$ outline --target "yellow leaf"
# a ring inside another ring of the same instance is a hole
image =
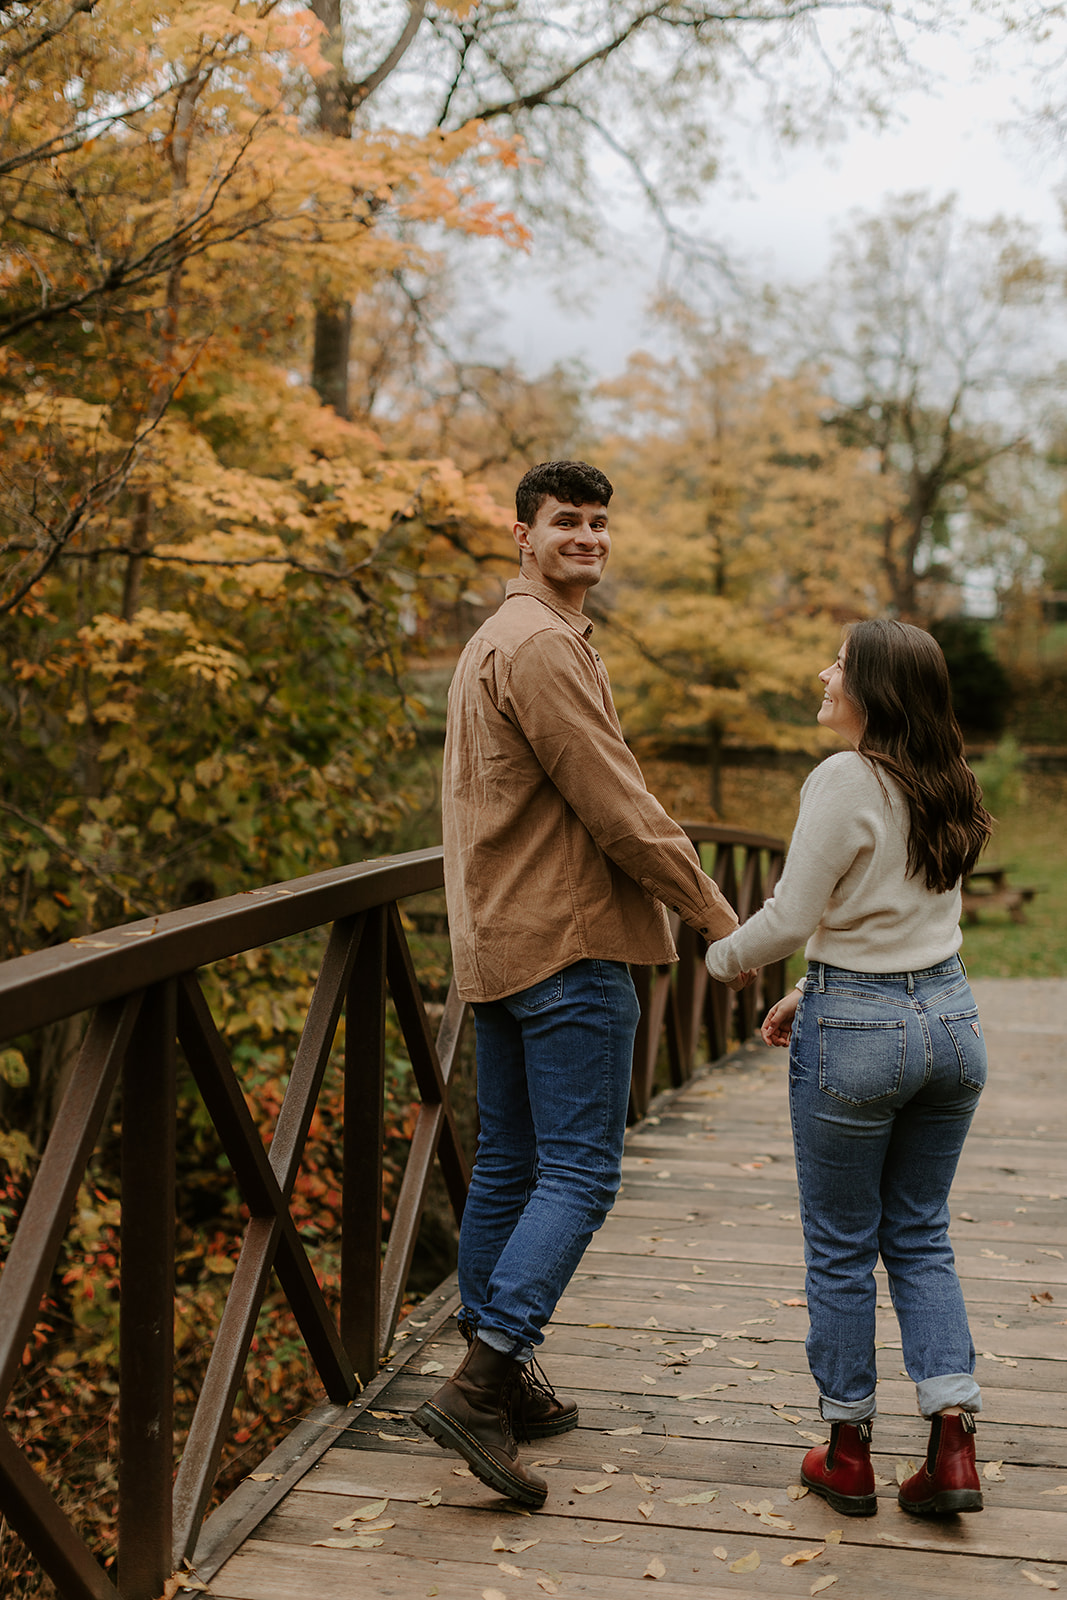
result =
[[[713,1548],[712,1554],[718,1559],[725,1562],[728,1558],[728,1553],[725,1547],[718,1546]]]
[[[650,1559],[642,1576],[648,1578],[657,1580],[665,1576],[666,1570],[665,1565],[657,1558],[654,1557]]]
[[[619,1541],[623,1537],[623,1533],[617,1533],[612,1535],[599,1537],[583,1536],[579,1541],[591,1544],[606,1544]]]
[[[636,1436],[643,1433],[643,1429],[641,1426],[634,1425],[630,1426],[607,1430],[606,1431],[609,1436]]]
[[[357,1522],[374,1521],[384,1513],[389,1503],[388,1497],[370,1503],[333,1524],[333,1528],[338,1531],[344,1531],[351,1527]]]
[[[719,1490],[709,1490],[703,1492],[677,1497],[668,1497],[668,1503],[684,1506],[692,1506],[711,1503],[717,1498]]]
[[[418,1501],[417,1503],[420,1507],[431,1508],[438,1506],[441,1502],[442,1492],[442,1488],[435,1488],[430,1492],[426,1498]]]
[[[820,1444],[828,1442],[828,1435],[824,1433],[819,1433],[798,1429],[797,1431],[800,1437],[807,1439],[816,1444]]]
[[[1033,1583],[1049,1590],[1058,1590],[1059,1586],[1056,1582],[1030,1569],[1021,1569],[1022,1575],[1026,1576]]]
[[[798,1484],[792,1484],[787,1487],[786,1494],[791,1501],[797,1501],[806,1496],[809,1492],[807,1486]]]
[[[558,1594],[558,1585],[550,1578],[546,1576],[542,1576],[537,1579],[537,1586],[545,1592],[551,1595]]]
[[[795,1551],[781,1558],[781,1565],[792,1566],[805,1563],[815,1559],[824,1552],[825,1546],[821,1544],[819,1547],[805,1548]]]
[[[594,1483],[583,1485],[573,1485],[575,1492],[581,1494],[593,1494],[601,1492],[611,1486],[610,1479],[602,1479]]]
[[[898,1485],[903,1485],[904,1482],[916,1472],[917,1468],[914,1460],[910,1459],[905,1462],[897,1461],[895,1464],[895,1475]]]
[[[811,1596],[816,1595],[828,1588],[838,1581],[836,1575],[826,1575],[816,1580],[809,1592]]]
[[[1067,1484],[1063,1484],[1040,1492],[1043,1496],[1060,1496],[1067,1495]]]
[[[540,1542],[539,1538],[524,1540],[508,1543],[498,1535],[494,1539],[492,1547],[494,1552],[498,1552],[515,1554],[524,1552]]]
[[[637,1508],[641,1515],[648,1519],[651,1517],[655,1509],[654,1502],[649,1501],[639,1503]]]
[[[729,1564],[728,1570],[734,1573],[747,1573],[757,1570],[761,1564],[758,1550],[753,1550],[750,1554]]]
[[[843,1530],[839,1529],[835,1529],[830,1531],[825,1537],[825,1543],[828,1545],[841,1543],[843,1535]]]
[[[1005,1476],[1002,1470],[1004,1464],[1001,1459],[1000,1461],[987,1461],[983,1466],[982,1473],[983,1478],[989,1481],[1000,1482],[1006,1481]]]
[[[523,1575],[523,1570],[509,1563],[498,1563],[498,1569],[507,1575],[521,1578]]]
[[[756,1368],[759,1364],[757,1360],[748,1360],[732,1356],[727,1359],[733,1364],[746,1369]]]
[[[444,1369],[442,1362],[431,1360],[424,1363],[419,1370],[421,1375],[429,1375],[442,1372]]]
[[[639,1488],[646,1493],[654,1493],[658,1486],[648,1477],[633,1473],[633,1480]]]
[[[482,1600],[508,1600],[502,1591],[490,1588],[482,1591]]]

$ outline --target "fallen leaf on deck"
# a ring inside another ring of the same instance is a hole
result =
[[[382,1440],[388,1442],[413,1442],[412,1436],[399,1435],[379,1430],[377,1430],[377,1437]]]
[[[640,1514],[644,1516],[646,1520],[651,1517],[655,1509],[654,1501],[640,1502],[637,1508]]]
[[[804,1438],[816,1444],[827,1443],[829,1435],[825,1433],[817,1433],[812,1431],[798,1430],[799,1436]]]
[[[795,1531],[795,1524],[778,1513],[764,1512],[759,1515],[759,1520],[766,1525],[785,1531]]]
[[[748,1369],[755,1368],[759,1365],[758,1360],[747,1360],[742,1358],[732,1357],[727,1358],[733,1364]]]
[[[699,1391],[688,1392],[680,1394],[678,1398],[684,1401],[707,1397],[716,1392],[725,1391],[737,1385],[721,1383],[707,1385]]]
[[[165,1588],[165,1594],[181,1591],[190,1591],[209,1592],[207,1584],[191,1576],[184,1576],[177,1580],[176,1589],[172,1591]]]
[[[558,1585],[550,1578],[546,1576],[542,1576],[537,1579],[537,1586],[545,1592],[551,1595],[558,1594]]]
[[[498,1569],[507,1575],[521,1578],[524,1575],[523,1570],[511,1564],[505,1563],[498,1563]]]
[[[630,1426],[612,1429],[606,1431],[609,1436],[635,1436],[643,1433],[643,1428],[640,1426]]]
[[[1063,1260],[1065,1255],[1060,1250],[1051,1248],[1037,1247],[1039,1252],[1058,1259]]]
[[[876,1536],[881,1540],[896,1545],[908,1546],[910,1542],[907,1539],[887,1533],[880,1533]]]
[[[386,1498],[372,1502],[356,1511],[351,1513],[341,1520],[332,1525],[336,1531],[344,1531],[353,1526],[356,1522],[367,1521],[374,1521],[384,1513],[390,1501]]]
[[[508,1600],[502,1591],[495,1589],[487,1589],[482,1591],[482,1600]]]
[[[601,1463],[601,1470],[612,1475],[618,1473],[620,1469],[617,1465],[610,1463]]]
[[[604,1329],[613,1328],[614,1325],[604,1322],[594,1322],[584,1325],[590,1329]]]
[[[611,1486],[610,1479],[603,1479],[594,1483],[583,1485],[573,1485],[575,1492],[581,1494],[593,1494],[601,1492]]]
[[[993,1259],[1004,1261],[1008,1260],[1007,1255],[995,1252],[988,1248],[981,1248],[980,1253],[984,1258]]]
[[[748,1380],[753,1383],[761,1383],[769,1381],[773,1381],[775,1374],[771,1373],[750,1373]]]
[[[531,1466],[539,1468],[553,1466],[561,1463],[562,1457],[551,1457],[549,1458],[541,1458],[531,1462]]]
[[[383,1538],[372,1536],[366,1533],[362,1533],[343,1538],[329,1538],[321,1540],[313,1541],[313,1545],[342,1549],[369,1549],[380,1547],[384,1542]]]
[[[515,1554],[524,1552],[540,1542],[539,1538],[517,1541],[508,1543],[498,1535],[494,1539],[492,1548],[494,1552]]]
[[[658,1382],[657,1377],[646,1374],[641,1374],[642,1380],[650,1384],[654,1385]]]
[[[1021,1569],[1022,1575],[1026,1576],[1030,1581],[1040,1586],[1050,1590],[1058,1590],[1059,1586],[1056,1582],[1041,1575],[1029,1569]]]
[[[265,1473],[253,1473],[248,1475],[248,1481],[261,1482],[280,1480],[281,1474]]]
[[[825,1536],[825,1544],[840,1544],[843,1536],[843,1529],[834,1529]]]
[[[441,1503],[442,1492],[442,1488],[435,1488],[428,1494],[426,1498],[418,1501],[417,1503],[420,1507],[427,1508],[432,1508],[437,1506]]]
[[[650,1316],[643,1324],[644,1327],[654,1328],[658,1328],[660,1325],[654,1316]]]
[[[720,1414],[712,1414],[694,1418],[694,1423],[698,1425],[709,1425],[720,1420]]]
[[[634,1473],[632,1473],[633,1480],[641,1490],[647,1493],[654,1493],[659,1486],[651,1478]]]
[[[782,1419],[794,1424],[798,1423],[802,1420],[802,1416],[788,1412],[784,1409],[782,1403],[776,1403],[770,1402],[771,1406]]]
[[[663,1170],[654,1175],[658,1179],[665,1179],[671,1177],[672,1173],[668,1170]]]
[[[809,1562],[815,1559],[824,1552],[825,1546],[821,1545],[817,1547],[806,1548],[795,1551],[781,1558],[781,1565],[792,1566]]]
[[[1063,1484],[1040,1492],[1042,1495],[1051,1496],[1058,1496],[1067,1495],[1067,1484]]]
[[[734,1573],[746,1573],[754,1571],[760,1567],[760,1557],[757,1550],[753,1550],[750,1554],[730,1563],[728,1570]]]
[[[831,1586],[838,1581],[836,1575],[827,1575],[817,1579],[810,1589],[809,1594],[813,1597]]]
[[[725,1547],[719,1546],[713,1548],[712,1554],[721,1561],[726,1561],[728,1558],[728,1553]]]
[[[787,1487],[786,1494],[791,1501],[798,1501],[807,1495],[809,1491],[807,1486],[799,1484],[792,1484]]]
[[[1030,1300],[1041,1303],[1054,1303],[1054,1297],[1048,1290],[1039,1292],[1031,1292]]]
[[[665,1576],[666,1568],[664,1564],[657,1558],[654,1557],[650,1559],[642,1576],[646,1578],[657,1580]]]
[[[384,1420],[401,1421],[405,1420],[405,1414],[393,1411],[383,1411],[371,1410],[369,1414],[377,1420]]]
[[[918,1470],[915,1461],[909,1458],[906,1462],[896,1461],[894,1471],[897,1484],[901,1485]]]
[[[473,1478],[473,1473],[465,1466],[459,1466],[452,1468],[453,1475],[465,1478]]]
[[[790,1307],[806,1307],[806,1300],[798,1297],[794,1297],[783,1300],[782,1305]]]
[[[1004,1464],[1002,1460],[999,1461],[990,1461],[983,1464],[982,1471],[983,1478],[990,1481],[998,1482],[1002,1482],[1006,1481],[1005,1476],[1002,1470]]]
[[[694,1287],[683,1282],[679,1282],[674,1285],[675,1289],[682,1292],[691,1293],[695,1292]]]
[[[617,1542],[622,1539],[623,1533],[617,1533],[611,1535],[598,1537],[584,1536],[580,1539],[580,1542],[599,1545]]]
[[[692,1506],[704,1504],[709,1504],[717,1498],[719,1490],[709,1490],[703,1492],[677,1497],[668,1497],[668,1503],[684,1506]]]
[[[419,1370],[421,1375],[428,1375],[442,1372],[444,1368],[441,1362],[434,1360],[429,1360],[422,1365]]]

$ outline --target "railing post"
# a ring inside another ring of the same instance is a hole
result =
[[[119,1590],[122,1600],[156,1600],[172,1572],[173,1351],[175,1216],[176,979],[169,979],[148,988],[127,1053],[123,1085],[120,1346],[119,1497]]]
[[[340,1326],[342,1342],[363,1386],[377,1373],[381,1338],[382,1196],[384,1125],[386,956],[387,915],[385,905],[369,910],[346,1003],[344,1117],[344,1170]]]

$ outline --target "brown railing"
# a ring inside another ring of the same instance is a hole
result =
[[[430,1027],[398,903],[442,886],[441,851],[433,849],[330,871],[93,935],[0,966],[0,1045],[82,1012],[91,1016],[0,1277],[0,1405],[6,1409],[83,1180],[116,1091],[121,1085],[122,1197],[118,1455],[118,1580],[105,1572],[2,1423],[0,1427],[0,1510],[66,1600],[153,1600],[194,1548],[209,1503],[271,1270],[276,1272],[328,1397],[343,1405],[373,1376],[393,1337],[436,1158],[457,1222],[462,1214],[469,1172],[448,1091],[468,1009],[451,988],[435,1034]],[[181,1048],[240,1188],[249,1219],[176,1477],[173,1471],[177,1048]],[[329,938],[268,1152],[257,1129],[197,976],[197,968],[326,925]],[[765,970],[760,989],[737,996],[707,980],[698,938],[683,927],[677,968],[635,969],[643,1002],[635,1054],[631,1114],[642,1115],[652,1093],[664,1035],[672,1084],[692,1072],[704,1022],[712,1059],[725,1053],[733,1014],[739,1038],[751,1032],[758,1004],[782,993],[782,968]],[[341,1014],[345,1012],[343,1198],[339,1316],[331,1315],[289,1204]],[[387,993],[392,1000],[421,1102],[384,1256],[381,1248]],[[782,841],[753,833],[694,825],[690,836],[715,848],[713,875],[742,918],[758,907],[782,868]]]

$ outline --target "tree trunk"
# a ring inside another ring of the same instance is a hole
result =
[[[324,300],[319,302],[315,310],[311,383],[321,402],[332,407],[339,416],[347,418],[349,414],[349,359],[352,317],[351,306],[346,302]]]

